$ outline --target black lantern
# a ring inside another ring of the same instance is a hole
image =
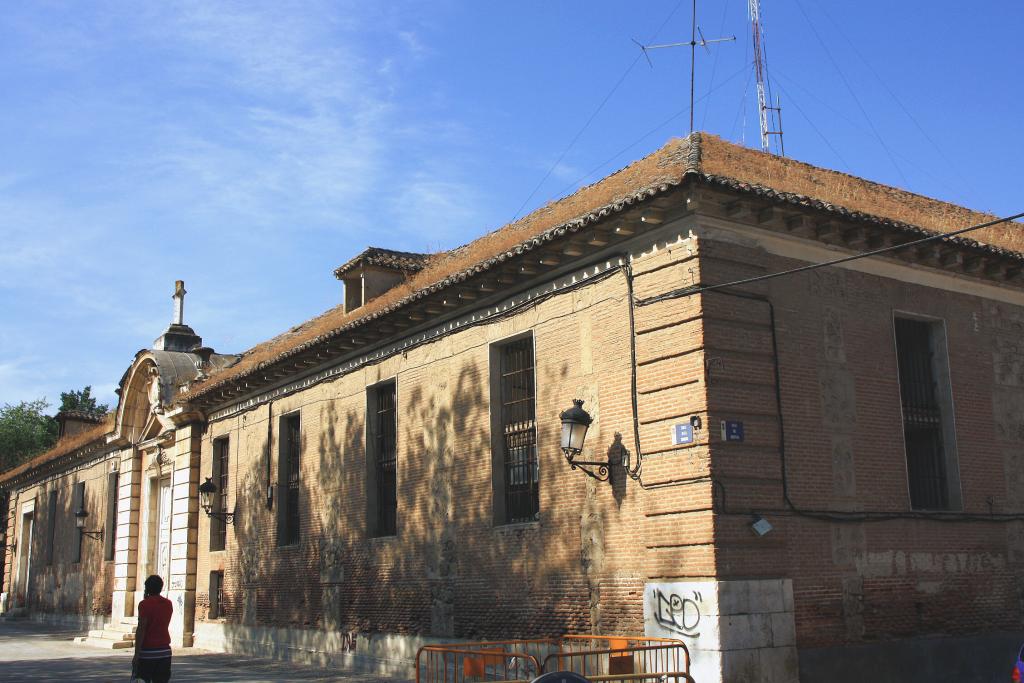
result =
[[[572,407],[562,412],[560,416],[562,426],[561,439],[561,447],[563,451],[570,460],[582,451],[587,431],[592,423],[592,417],[582,407],[584,400],[574,398]]]
[[[572,407],[562,412],[560,416],[562,426],[561,437],[561,448],[572,470],[579,470],[592,477],[601,481],[606,481],[609,477],[609,462],[581,461],[575,459],[582,451],[583,446],[587,432],[593,420],[589,413],[583,409],[583,400],[574,398]],[[590,468],[597,468],[596,471]]]
[[[204,483],[199,486],[200,501],[203,509],[208,517],[215,518],[220,520],[228,524],[234,524],[234,513],[225,513],[213,511],[213,503],[218,490],[211,477],[206,477]]]
[[[88,531],[85,528],[89,514],[84,508],[79,508],[75,513],[75,517],[76,527],[83,536],[88,536],[97,540],[102,539],[103,534],[103,530],[93,531]]]

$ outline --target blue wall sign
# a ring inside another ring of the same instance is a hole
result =
[[[742,421],[731,421],[723,420],[721,423],[721,437],[723,441],[741,442],[744,441],[744,426]]]
[[[687,422],[682,424],[675,424],[672,428],[672,445],[682,445],[692,443],[694,440],[693,426]]]

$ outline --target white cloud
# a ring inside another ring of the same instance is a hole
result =
[[[369,243],[411,249],[425,248],[425,235],[450,247],[468,226],[475,232],[482,202],[465,179],[469,172],[456,161],[468,138],[465,128],[406,109],[400,99],[413,63],[431,56],[413,23],[403,28],[400,12],[356,3],[219,3],[191,2],[80,6],[77,15],[48,31],[49,18],[22,16],[0,20],[0,33],[19,38],[0,50],[16,67],[30,64],[40,92],[7,105],[0,146],[20,124],[48,148],[0,160],[0,310],[0,339],[8,356],[0,370],[0,401],[15,400],[91,384],[110,388],[140,346],[148,346],[170,320],[170,283],[183,277],[192,291],[185,318],[208,343],[235,353],[331,306],[339,295],[329,270]],[[390,31],[389,48],[380,50],[366,32]],[[447,161],[422,160],[443,144]]]

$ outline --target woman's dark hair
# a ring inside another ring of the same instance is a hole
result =
[[[161,593],[164,583],[161,577],[157,575],[151,575],[144,581],[145,595],[158,595]]]

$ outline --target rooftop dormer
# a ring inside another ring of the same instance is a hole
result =
[[[345,291],[345,311],[349,312],[358,308],[402,282],[408,277],[423,269],[431,256],[427,254],[395,251],[376,247],[369,247],[334,271],[335,277],[344,283]]]

